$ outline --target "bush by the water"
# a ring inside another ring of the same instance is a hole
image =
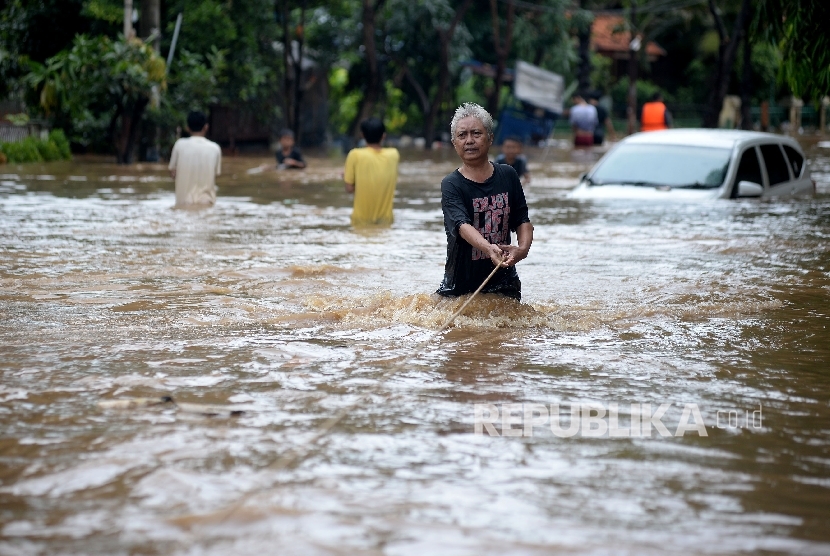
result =
[[[49,140],[57,146],[61,158],[67,160],[71,158],[70,143],[62,129],[53,129],[49,135]]]
[[[18,142],[0,143],[0,155],[4,155],[8,163],[21,163],[40,162],[58,160],[66,160],[71,158],[71,154],[68,141],[62,130],[53,130],[45,140],[32,136]]]

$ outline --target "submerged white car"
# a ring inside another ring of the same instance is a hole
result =
[[[772,197],[815,193],[815,185],[806,166],[804,153],[798,143],[790,137],[751,131],[706,129],[673,129],[635,134],[621,141],[602,157],[588,173],[583,175],[578,186],[572,191],[571,196],[577,198],[643,198],[692,199],[754,197]]]

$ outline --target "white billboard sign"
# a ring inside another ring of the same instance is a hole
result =
[[[515,70],[514,87],[514,94],[515,98],[529,103],[537,107],[545,109],[555,113],[562,114],[563,108],[564,80],[562,76],[523,61],[517,61]]]

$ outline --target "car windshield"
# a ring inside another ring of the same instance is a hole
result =
[[[590,176],[591,183],[596,185],[609,184],[627,184],[649,186],[667,186],[675,188],[717,188],[723,183],[730,159],[731,149],[689,146],[645,144],[622,144],[609,153],[601,162],[599,166]]]

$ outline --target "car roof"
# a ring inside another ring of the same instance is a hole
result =
[[[695,146],[721,148],[731,148],[740,144],[760,142],[768,142],[785,143],[800,150],[796,142],[791,138],[770,133],[740,130],[687,128],[635,133],[622,141],[629,144],[653,144],[672,145]]]

